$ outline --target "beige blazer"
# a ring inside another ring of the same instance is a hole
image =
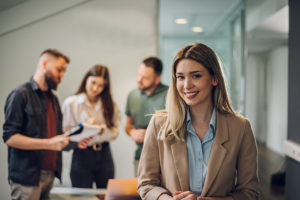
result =
[[[216,131],[214,141],[212,147],[207,171],[203,189],[201,196],[210,197],[220,197],[231,196],[235,199],[243,200],[254,199],[258,199],[258,189],[259,185],[257,171],[257,150],[255,140],[248,120],[241,117],[230,115],[225,115],[217,112],[216,123]],[[153,200],[158,199],[161,194],[166,193],[170,195],[176,191],[189,191],[189,172],[186,142],[181,141],[174,139],[170,141],[162,140],[157,137],[162,125],[166,121],[166,116],[160,116],[156,114],[152,118],[147,130],[143,149],[139,165],[138,174],[138,191],[142,199]]]

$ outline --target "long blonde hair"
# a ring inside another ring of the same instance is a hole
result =
[[[231,114],[235,115],[235,111],[231,108],[227,92],[223,73],[219,58],[211,48],[203,44],[199,43],[195,43],[194,45],[190,45],[183,48],[178,52],[173,61],[172,70],[172,81],[171,81],[166,101],[166,107],[167,115],[162,113],[156,113],[159,115],[166,115],[167,117],[166,121],[161,130],[159,136],[160,139],[171,139],[175,137],[176,139],[184,141],[186,132],[186,124],[185,126],[187,105],[186,104],[179,94],[176,87],[176,68],[179,62],[184,59],[190,59],[195,61],[203,65],[207,69],[211,76],[215,77],[218,82],[217,86],[213,87],[212,96],[212,102],[217,111],[224,114]]]

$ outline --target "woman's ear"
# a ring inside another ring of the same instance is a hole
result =
[[[212,79],[212,84],[213,86],[217,86],[218,84],[218,80],[214,75]]]

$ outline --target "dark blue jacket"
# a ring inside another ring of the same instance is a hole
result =
[[[7,98],[5,106],[5,121],[3,125],[3,139],[5,143],[13,134],[19,133],[32,138],[47,138],[47,112],[46,103],[43,91],[42,92],[32,77],[29,81],[13,90]],[[44,154],[44,150],[25,150],[9,147],[8,148],[8,178],[15,182],[23,185],[36,186],[39,182],[43,159]],[[62,115],[57,97],[50,91],[56,116],[56,120],[57,134],[62,134]],[[55,174],[61,181],[62,157],[61,152],[57,152],[57,170]]]

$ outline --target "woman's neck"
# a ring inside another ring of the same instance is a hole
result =
[[[192,121],[194,121],[194,120],[198,122],[205,122],[210,121],[212,114],[213,109],[213,105],[211,103],[207,105],[196,106],[194,107],[190,107],[190,113]]]
[[[92,106],[93,108],[95,106],[97,102],[99,97],[92,98],[87,95],[86,94],[87,99]]]

